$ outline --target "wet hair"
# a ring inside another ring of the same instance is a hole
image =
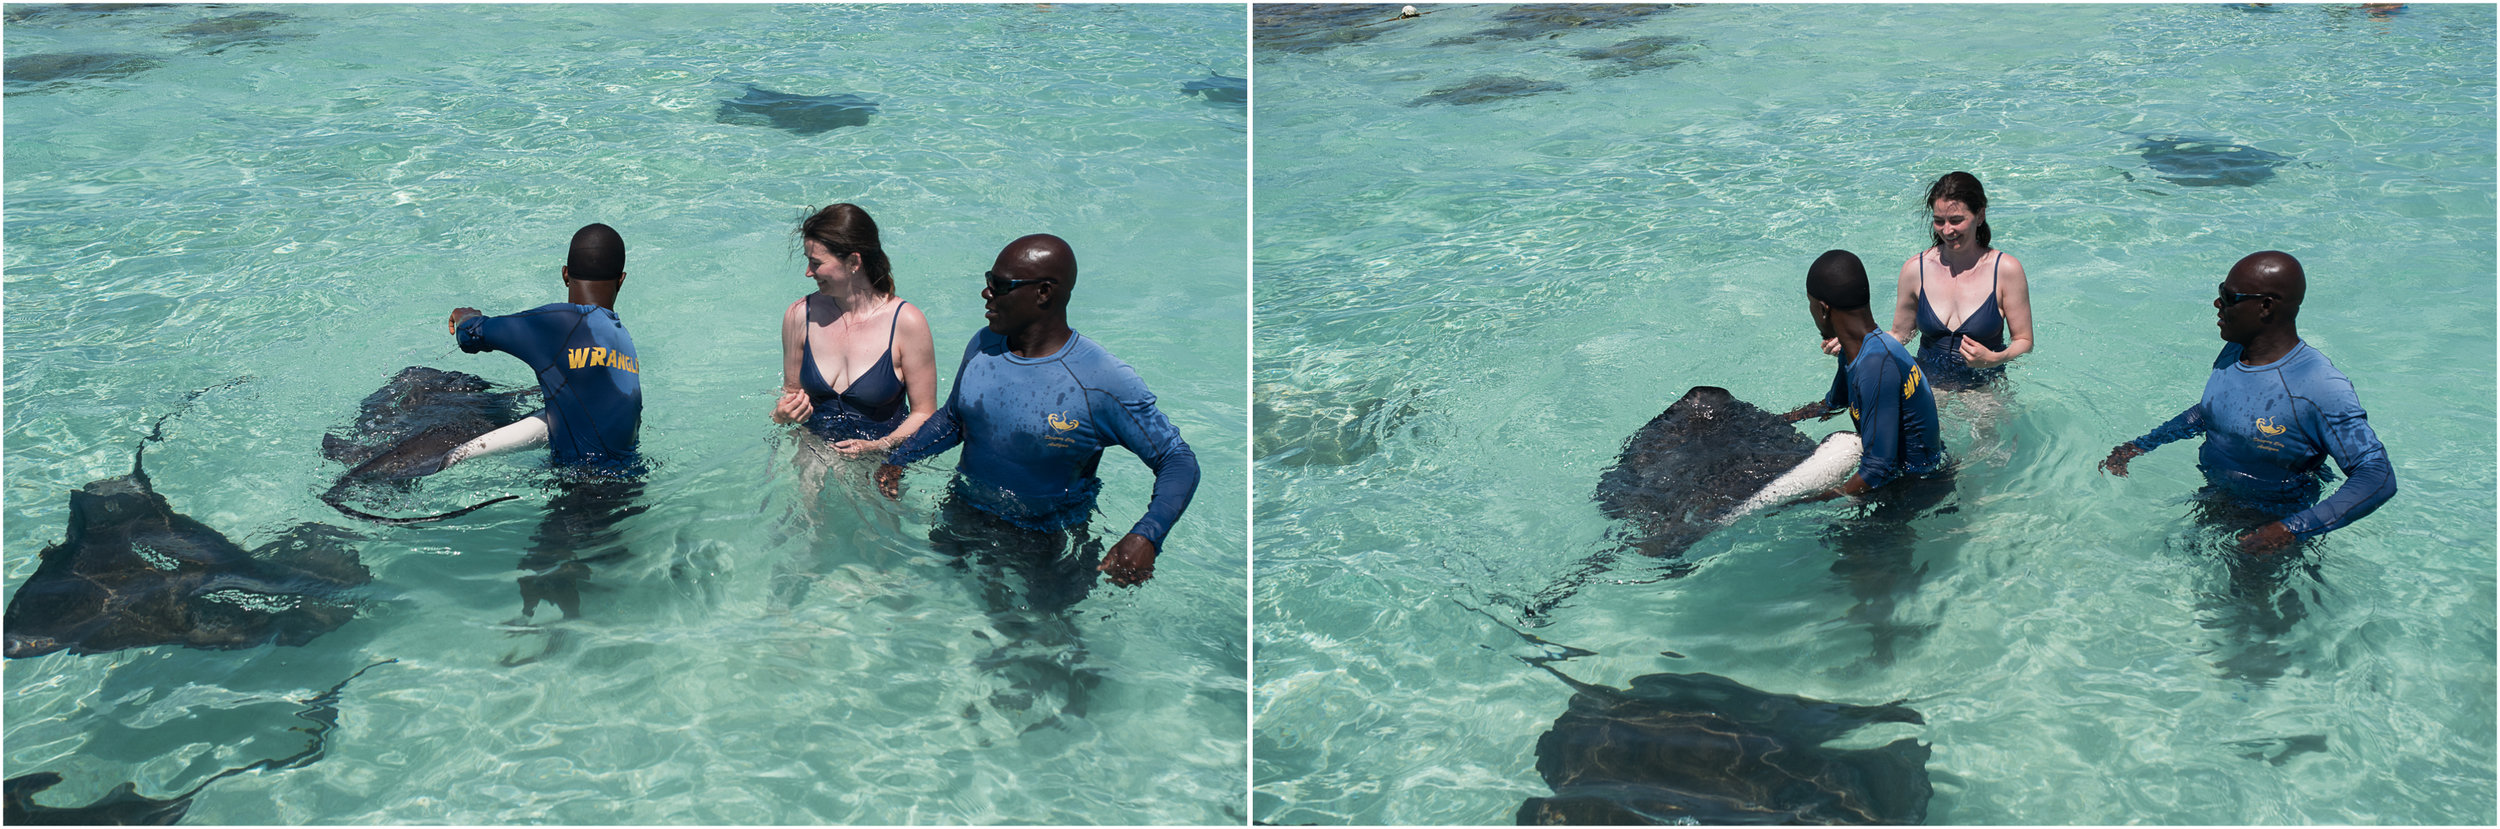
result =
[[[1984,212],[1987,207],[1987,199],[1980,181],[1972,174],[1960,170],[1943,175],[1931,185],[1921,206],[1921,210],[1931,210],[1936,201],[1945,200],[1961,202],[1975,212]],[[1976,232],[1976,238],[1982,250],[1990,248],[1991,231],[1983,216]],[[1941,234],[1934,231],[1931,224],[1931,242],[1940,247],[1943,243]]]
[[[890,261],[881,248],[877,225],[864,209],[850,203],[838,203],[816,211],[803,221],[799,232],[803,240],[815,241],[837,257],[856,253],[860,256],[871,287],[879,292],[890,295],[895,292]]]
[[[1835,310],[1854,310],[1868,307],[1870,298],[1867,274],[1859,257],[1848,251],[1835,249],[1823,253],[1809,269],[1807,276],[1807,292],[1811,298],[1824,303]]]
[[[583,281],[612,281],[621,278],[625,262],[625,248],[620,234],[609,226],[602,223],[593,223],[578,230],[572,238],[565,272],[573,279]]]

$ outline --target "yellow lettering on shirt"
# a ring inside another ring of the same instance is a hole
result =
[[[1902,396],[1904,400],[1910,399],[1922,381],[1921,368],[1913,363],[1911,367],[1903,388]]]
[[[590,349],[584,348],[577,349],[567,349],[568,368],[573,369],[579,369],[583,368]]]

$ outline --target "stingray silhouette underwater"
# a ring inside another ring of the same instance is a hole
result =
[[[355,616],[354,589],[370,583],[372,576],[345,542],[358,536],[337,528],[308,523],[294,526],[263,546],[248,552],[209,526],[172,510],[167,500],[155,492],[143,466],[146,443],[162,440],[162,417],[136,452],[130,474],[90,483],[70,494],[68,530],[64,541],[41,551],[37,570],[13,594],[5,610],[5,657],[25,658],[67,650],[81,655],[168,644],[204,649],[242,649],[273,641],[294,647],[341,626]]]
[[[1933,791],[1925,766],[1932,750],[1909,736],[1873,749],[1834,749],[1822,744],[1876,723],[1924,724],[1921,715],[1897,702],[1873,706],[1849,705],[1757,690],[1727,678],[1705,673],[1661,673],[1635,677],[1626,690],[1582,682],[1536,660],[1525,660],[1561,679],[1575,691],[1567,709],[1537,742],[1537,770],[1555,794],[1524,801],[1515,815],[1519,825],[1648,824],[1890,824],[1923,822]]]
[[[841,127],[866,125],[872,115],[881,113],[877,103],[853,94],[803,95],[768,90],[746,83],[745,92],[740,98],[723,100],[716,112],[716,121],[725,124],[772,127],[803,135],[820,134]]]
[[[2252,186],[2274,177],[2276,169],[2296,160],[2289,156],[2216,138],[2172,135],[2142,135],[2133,147],[2160,178],[2178,185],[2196,187],[2225,186]]]
[[[348,499],[364,500],[393,491],[405,493],[416,479],[442,470],[450,451],[482,435],[522,419],[521,401],[535,390],[500,390],[476,375],[412,365],[400,371],[360,402],[358,416],[349,426],[323,436],[323,455],[350,467],[321,498],[344,515],[381,523],[408,524],[456,517],[519,496],[502,496],[449,512],[417,517],[391,517],[372,514],[348,505]]]
[[[1249,97],[1248,80],[1244,78],[1211,74],[1205,78],[1182,83],[1181,91],[1184,96],[1195,95],[1203,97],[1210,104],[1246,105]]]
[[[338,726],[338,706],[346,685],[373,668],[398,661],[391,659],[365,666],[322,693],[304,701],[305,707],[295,715],[313,724],[295,728],[312,738],[304,749],[289,756],[265,760],[218,772],[176,796],[160,799],[138,795],[135,783],[124,782],[97,800],[83,806],[47,806],[34,802],[35,796],[59,784],[64,779],[56,772],[42,771],[12,777],[0,783],[0,803],[6,807],[2,816],[9,825],[171,825],[186,815],[195,797],[214,781],[256,770],[275,771],[302,767],[320,759],[326,752],[328,734]]]

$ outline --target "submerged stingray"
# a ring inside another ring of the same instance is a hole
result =
[[[195,21],[172,30],[172,34],[189,39],[194,47],[215,55],[235,46],[265,46],[309,37],[304,33],[272,29],[294,20],[292,16],[272,11],[249,11]]]
[[[41,552],[39,568],[15,592],[5,610],[5,657],[34,657],[66,649],[81,654],[169,644],[206,649],[240,649],[274,641],[282,645],[301,645],[350,621],[355,613],[345,594],[372,578],[345,541],[355,535],[319,524],[301,524],[249,553],[207,525],[172,511],[167,501],[153,490],[142,466],[144,442],[129,475],[95,482],[71,493],[67,538]]]
[[[1688,58],[1682,52],[1668,51],[1692,43],[1689,38],[1674,36],[1653,36],[1633,37],[1606,47],[1582,49],[1572,55],[1582,60],[1608,62],[1592,73],[1594,77],[1614,77],[1654,69],[1670,67],[1686,62]]]
[[[1674,9],[1676,4],[1535,4],[1514,6],[1494,15],[1494,20],[1503,25],[1478,30],[1467,35],[1439,40],[1433,45],[1464,45],[1486,39],[1521,40],[1558,37],[1570,31],[1621,27],[1638,22],[1650,16]]]
[[[1410,107],[1432,104],[1471,105],[1566,89],[1562,84],[1514,76],[1487,75],[1477,77],[1457,86],[1440,89],[1405,103]]]
[[[1653,556],[1676,556],[1710,532],[1751,511],[1836,485],[1854,469],[1860,449],[1854,433],[1833,433],[1819,446],[1778,416],[1737,399],[1721,387],[1697,386],[1628,438],[1615,465],[1603,473],[1594,496],[1603,515],[1630,523],[1634,548]]]
[[[144,54],[108,52],[18,55],[7,58],[0,74],[5,80],[6,92],[12,94],[46,89],[57,83],[73,81],[123,77],[157,67],[163,62],[160,58]]]
[[[407,367],[360,403],[358,417],[351,426],[323,436],[324,456],[351,466],[321,498],[343,514],[372,521],[404,524],[455,517],[516,496],[504,496],[447,513],[413,518],[396,518],[373,515],[348,506],[344,499],[386,487],[403,490],[415,479],[441,470],[448,452],[473,439],[524,417],[519,401],[533,391],[499,391],[479,376],[424,367]]]
[[[1395,19],[1399,13],[1397,4],[1377,5],[1318,3],[1259,3],[1252,6],[1252,26],[1255,49],[1259,52],[1309,53],[1369,40],[1392,29],[1378,24]]]
[[[1520,825],[1603,824],[1845,824],[1923,822],[1933,790],[1925,768],[1931,749],[1908,737],[1875,749],[1832,749],[1821,744],[1876,722],[1924,724],[1920,714],[1901,705],[1855,706],[1761,691],[1716,675],[1659,673],[1635,678],[1628,690],[1580,682],[1547,665],[1537,665],[1576,689],[1567,709],[1537,744],[1537,770],[1556,794],[1526,800],[1515,815]]]
[[[1180,89],[1184,95],[1201,95],[1208,103],[1244,105],[1248,102],[1249,90],[1247,79],[1216,74],[1210,74],[1207,78],[1185,82]]]
[[[0,784],[0,796],[5,802],[5,823],[12,825],[171,825],[184,817],[194,797],[211,782],[254,770],[282,770],[300,767],[320,759],[326,751],[326,734],[337,727],[337,704],[346,685],[373,667],[398,661],[393,659],[367,666],[323,693],[305,701],[306,707],[296,715],[314,724],[297,728],[313,738],[304,750],[293,755],[261,761],[216,773],[173,798],[155,799],[136,794],[136,784],[125,782],[92,804],[76,807],[54,807],[34,803],[34,796],[63,781],[59,774],[47,771],[13,777]]]
[[[841,127],[867,125],[870,115],[879,113],[878,104],[855,95],[843,94],[824,96],[801,95],[770,91],[748,84],[742,98],[723,101],[716,114],[718,123],[778,128],[803,135],[819,134]]]
[[[2184,186],[2251,186],[2274,177],[2276,168],[2295,160],[2288,156],[2219,139],[2182,136],[2147,136],[2130,149],[2139,150],[2150,167],[2163,179]]]

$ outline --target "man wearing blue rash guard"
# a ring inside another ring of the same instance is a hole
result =
[[[452,451],[445,464],[545,440],[559,475],[558,489],[521,565],[532,573],[519,579],[525,619],[542,600],[556,605],[567,619],[579,616],[578,581],[588,575],[587,563],[624,554],[591,549],[615,546],[617,522],[645,509],[636,505],[644,470],[638,451],[639,414],[643,405],[635,346],[613,307],[625,275],[622,237],[608,225],[594,223],[576,231],[562,273],[569,300],[505,316],[486,316],[467,306],[452,311],[449,327],[464,352],[502,351],[525,361],[537,376],[547,408]]]
[[[1821,256],[1808,271],[1809,313],[1823,339],[1837,338],[1842,347],[1839,370],[1825,398],[1783,415],[1791,423],[1808,417],[1827,418],[1846,408],[1864,447],[1858,471],[1838,487],[1809,500],[1859,495],[1906,476],[1923,476],[1938,470],[1944,461],[1933,394],[1911,355],[1876,324],[1869,307],[1867,280],[1861,260],[1850,252],[1832,249]]]
[[[1168,532],[1184,511],[1200,478],[1196,458],[1133,369],[1069,327],[1066,308],[1079,271],[1071,248],[1059,237],[1039,233],[1017,239],[1002,250],[985,278],[986,325],[967,345],[949,397],[924,427],[896,449],[874,477],[888,497],[899,497],[902,467],[960,444],[964,445],[941,524],[999,523],[1032,538],[1011,545],[1039,546],[1043,536],[1066,536],[1046,543],[1067,546],[1050,578],[1074,582],[1075,597],[1037,598],[1035,604],[1064,606],[1081,597],[1097,570],[1122,587],[1147,582]],[[1095,473],[1105,448],[1116,443],[1134,453],[1156,473],[1147,512],[1094,568],[1065,572],[1089,558],[1085,528],[1101,484]],[[941,526],[932,536],[1010,538],[1016,535]]]
[[[2295,258],[2277,250],[2244,256],[2226,275],[2214,304],[2220,337],[2227,342],[2214,362],[2200,402],[2144,436],[2115,447],[2099,466],[2103,471],[2124,477],[2130,460],[2164,444],[2203,434],[2199,462],[2212,490],[2280,518],[2239,536],[2241,550],[2262,555],[2347,525],[2371,513],[2396,493],[2397,485],[2387,453],[2371,428],[2350,381],[2324,356],[2299,338],[2295,320],[2305,293],[2305,273]],[[2323,462],[2330,455],[2344,471],[2347,481],[2322,503],[2316,499],[2329,475]]]

